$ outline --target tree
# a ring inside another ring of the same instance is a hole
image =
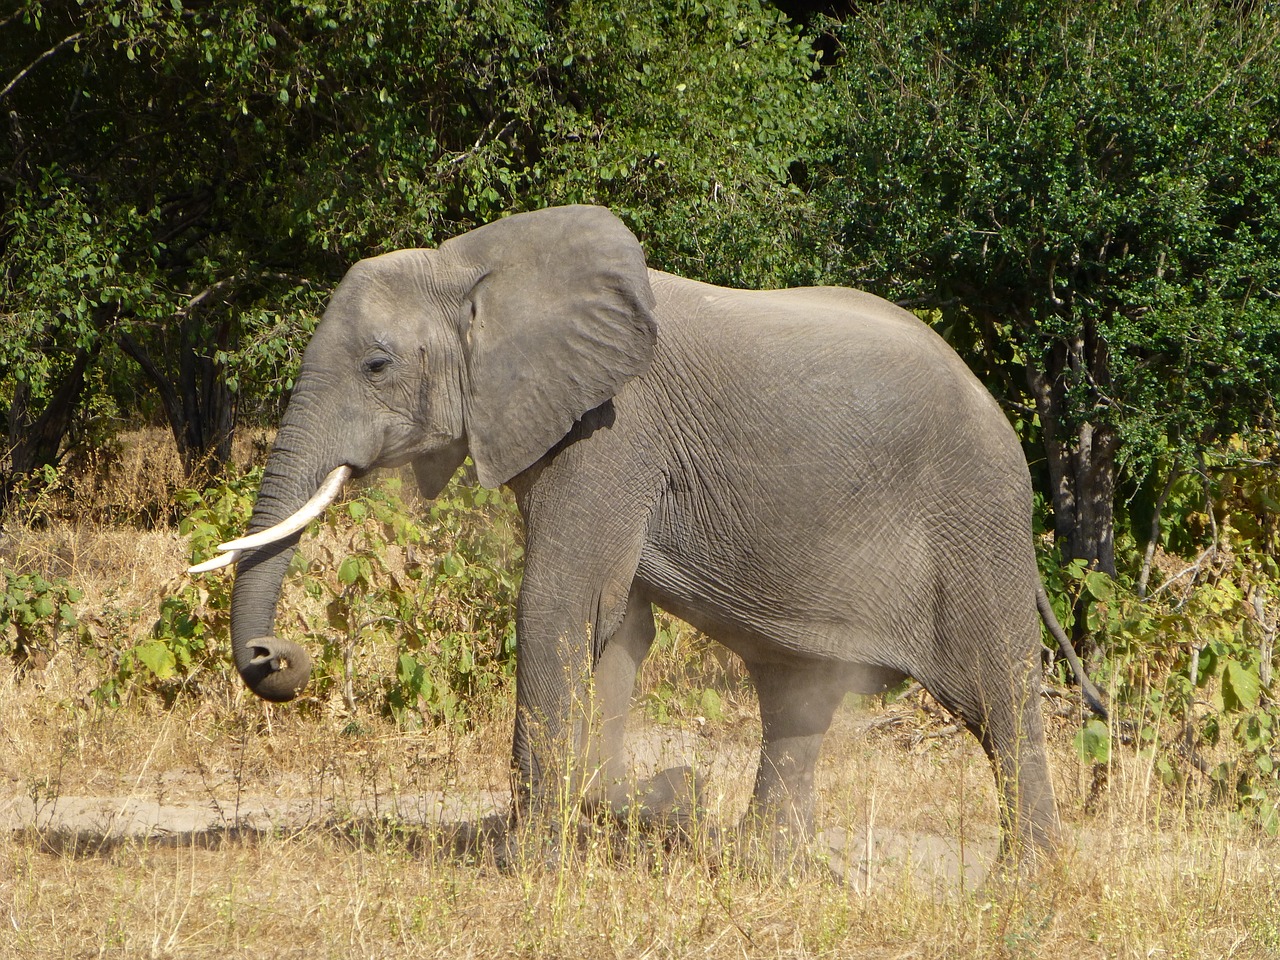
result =
[[[1001,0],[990,3],[887,3],[864,8],[836,31],[843,48],[836,82],[845,115],[823,201],[842,233],[831,257],[830,278],[870,287],[936,313],[939,325],[1040,438],[1058,541],[1066,554],[1114,575],[1114,495],[1122,466],[1137,478],[1154,469],[1183,470],[1205,448],[1272,422],[1280,369],[1280,22],[1266,4],[1185,4],[1173,1],[1043,3]]]
[[[299,286],[300,279],[277,270],[264,220],[273,210],[254,196],[264,166],[246,143],[253,118],[232,115],[228,85],[212,64],[245,38],[206,30],[209,16],[172,7],[113,3],[31,2],[6,22],[3,35],[4,63],[26,63],[4,86],[0,98],[10,118],[10,138],[0,153],[3,211],[0,215],[0,284],[7,307],[0,364],[11,445],[6,488],[32,466],[56,461],[73,426],[70,405],[51,402],[74,393],[64,376],[84,376],[81,357],[118,376],[92,380],[122,404],[138,393],[117,356],[129,357],[155,390],[188,474],[217,469],[228,459],[236,404],[236,366],[253,331],[241,313],[268,286],[277,299]],[[46,424],[39,450],[29,457],[21,440],[38,423]]]
[[[10,137],[0,144],[0,270],[7,342],[0,347],[0,396],[10,401],[8,433],[23,436],[77,370],[76,357],[105,370],[138,369],[155,391],[188,470],[224,463],[239,407],[269,403],[283,392],[323,295],[353,260],[398,247],[433,244],[505,213],[565,202],[602,202],[614,207],[643,238],[656,264],[734,283],[792,282],[815,271],[814,257],[797,251],[807,200],[796,184],[823,127],[813,89],[814,55],[807,40],[775,10],[754,0],[583,0],[556,5],[507,0],[378,0],[337,6],[316,0],[236,0],[218,5],[30,0],[0,30],[0,62],[22,65],[0,80],[0,105],[10,116]],[[133,384],[104,385],[127,408]],[[70,425],[52,416],[50,437]]]
[[[558,26],[563,45],[561,91],[542,121],[552,125],[538,154],[542,180],[531,191],[557,202],[602,202],[614,208],[642,238],[653,265],[714,283],[753,287],[794,285],[812,281],[819,273],[817,250],[805,225],[812,215],[805,178],[832,123],[831,100],[815,78],[819,65],[810,39],[770,6],[756,2],[653,1],[639,5],[582,2],[569,4]]]

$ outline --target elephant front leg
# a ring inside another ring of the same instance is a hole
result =
[[[516,677],[517,699],[512,748],[514,815],[519,822],[541,817],[563,819],[573,799],[573,769],[581,746],[576,741],[584,717],[591,711],[588,703],[591,662],[590,624],[582,620],[547,637],[528,629],[518,629]]]
[[[527,617],[518,615],[516,680],[517,704],[512,747],[512,804],[509,827],[495,855],[504,870],[532,866],[556,869],[561,866],[564,853],[574,848],[579,831],[578,790],[573,777],[575,715],[583,709],[591,660],[588,625],[582,621],[553,633],[529,630]]]
[[[592,456],[594,446],[620,442],[607,430],[580,441],[514,486],[526,529],[525,571],[517,611],[517,712],[513,743],[515,818],[555,837],[577,821],[584,806],[608,800],[613,783],[621,779],[621,746],[626,713],[637,669],[654,636],[649,604],[632,590],[656,494],[645,485],[662,479],[632,476],[634,465],[616,455]],[[606,467],[620,471],[619,477],[600,473]]]
[[[621,803],[625,792],[623,743],[626,716],[637,671],[653,640],[654,628],[649,604],[629,591],[630,580],[595,590],[575,601],[545,590],[540,579],[529,580],[527,573],[518,611],[517,712],[513,743],[514,811],[517,821],[539,821],[554,834],[577,820],[580,812]]]
[[[816,765],[821,745],[835,712],[849,687],[841,667],[825,662],[800,666],[766,663],[749,665],[759,698],[762,724],[761,756],[752,799],[744,824],[748,836],[762,839],[775,862],[789,860],[813,835],[814,782]]]
[[[592,709],[583,719],[578,738],[581,759],[577,770],[584,786],[581,791],[585,810],[592,815],[606,811],[616,817],[626,817],[635,796],[626,769],[625,728],[638,671],[654,640],[655,628],[651,605],[633,586],[622,623],[604,643],[593,673]]]

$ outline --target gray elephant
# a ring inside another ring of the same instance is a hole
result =
[[[267,700],[291,700],[307,682],[311,662],[299,645],[272,635],[281,582],[301,531],[352,474],[411,463],[424,495],[435,497],[469,453],[482,485],[512,488],[526,527],[526,561],[517,614],[517,714],[513,746],[516,811],[537,811],[563,788],[563,770],[574,769],[587,806],[624,801],[623,729],[637,671],[654,638],[653,603],[685,619],[741,656],[758,690],[763,736],[750,816],[771,835],[811,831],[815,761],[834,712],[848,691],[874,693],[913,676],[973,732],[992,761],[1002,801],[1005,848],[1051,847],[1060,835],[1040,713],[1040,612],[1055,629],[1032,553],[1030,481],[1019,442],[997,404],[947,344],[916,317],[873,295],[838,287],[751,292],[721,288],[649,270],[637,239],[601,207],[566,207],[508,217],[430,249],[404,250],[356,263],[340,284],[308,348],[262,482],[248,537],[225,545],[221,564],[238,561],[231,627],[236,666],[249,687]]]

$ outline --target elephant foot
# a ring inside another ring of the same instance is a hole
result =
[[[568,867],[582,855],[589,827],[577,817],[566,818],[549,814],[533,815],[526,814],[519,817],[509,817],[505,828],[494,839],[492,847],[494,863],[502,873],[513,874],[532,872],[557,872]]]
[[[492,836],[490,846],[495,864],[506,873],[533,869],[562,870],[582,856],[593,841],[603,840],[616,858],[627,859],[639,851],[690,845],[697,838],[709,838],[718,850],[719,841],[706,826],[700,802],[702,783],[694,767],[671,767],[626,789],[619,785],[606,802],[588,806],[581,815],[556,807],[532,806],[513,810],[503,829]]]
[[[803,878],[828,878],[832,874],[823,855],[807,832],[798,829],[762,823],[756,818],[748,816],[743,818],[731,840],[732,858],[738,869],[750,875],[766,878],[788,877]]]
[[[697,822],[701,808],[699,801],[702,785],[695,769],[689,766],[681,766],[667,769],[637,784],[636,789],[625,802],[625,809],[615,809],[614,814],[621,820],[633,819],[640,825],[647,828],[663,828],[676,827],[687,831]]]
[[[1056,832],[1047,839],[1042,836],[1033,841],[1011,842],[1007,836],[1003,838],[997,855],[983,885],[994,890],[1015,889],[1028,884],[1036,884],[1059,869],[1068,857],[1069,851]]]
[[[709,825],[701,799],[704,787],[702,779],[693,767],[681,766],[667,769],[634,785],[632,789],[611,799],[608,819],[616,829],[616,839],[621,845],[638,840],[647,845],[658,844],[668,849],[708,841],[717,842],[714,829]]]

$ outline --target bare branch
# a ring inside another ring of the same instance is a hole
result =
[[[1171,469],[1165,484],[1160,493],[1154,506],[1147,545],[1141,570],[1136,587],[1139,598],[1146,597],[1155,551],[1160,535],[1162,510],[1181,472],[1176,464]]]
[[[1274,45],[1280,37],[1280,28],[1277,31],[1257,44],[1232,69],[1228,69],[1217,83],[1195,103],[1194,109],[1198,110],[1209,100],[1217,94],[1219,90],[1245,71],[1259,55],[1269,50],[1274,49]]]
[[[1265,587],[1261,585],[1255,585],[1252,595],[1252,607],[1255,621],[1261,633],[1260,652],[1260,667],[1259,676],[1263,688],[1270,688],[1272,675],[1272,663],[1277,626],[1268,621],[1266,609],[1267,599]]]
[[[15,86],[43,61],[54,55],[65,47],[77,42],[83,38],[83,32],[75,32],[41,54],[17,74],[0,92],[0,99],[4,98]]]
[[[493,132],[499,118],[495,116],[489,123],[470,149],[462,153],[454,155],[448,162],[455,166],[463,163],[475,155],[488,143],[506,136],[517,123],[514,119],[510,121],[495,134]]]
[[[178,316],[189,316],[208,298],[229,287],[233,286],[245,278],[243,272],[237,272],[212,284],[190,298],[187,303],[176,312]]]

